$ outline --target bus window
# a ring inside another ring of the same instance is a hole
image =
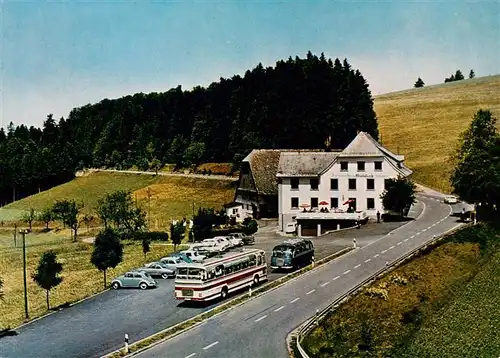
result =
[[[262,257],[260,254],[258,257],[258,265],[262,265]]]
[[[256,256],[254,255],[250,255],[249,260],[250,260],[249,262],[249,266],[255,266],[256,264]]]
[[[224,269],[223,265],[220,265],[215,268],[215,276],[218,277],[223,275],[223,271]]]

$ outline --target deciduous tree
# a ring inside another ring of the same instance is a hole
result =
[[[170,234],[172,242],[174,245],[174,252],[176,249],[177,245],[181,244],[183,238],[184,238],[186,229],[183,222],[181,221],[180,221],[175,224],[172,223],[170,227]]]
[[[63,278],[59,276],[63,268],[61,263],[57,261],[57,256],[55,252],[51,251],[47,251],[42,254],[35,272],[32,276],[33,280],[37,283],[37,285],[46,290],[46,296],[47,310],[51,309],[50,308],[49,294],[51,289],[57,286],[62,282]]]
[[[103,272],[104,282],[104,288],[106,288],[106,271],[110,268],[114,268],[122,261],[123,255],[123,246],[117,234],[113,229],[108,227],[106,228],[97,235],[94,244],[94,249],[91,256],[91,262],[99,271]]]
[[[461,199],[471,203],[480,203],[482,211],[488,217],[498,215],[498,210],[496,207],[500,201],[500,135],[496,128],[496,119],[489,110],[479,110],[475,115],[468,129],[462,133],[460,142],[461,146],[457,149],[454,159],[455,167],[451,177],[451,182],[455,192]]]
[[[416,185],[408,178],[400,176],[396,179],[388,179],[386,183],[386,188],[381,195],[382,203],[385,209],[399,213],[401,218],[403,219],[405,210],[409,208],[416,200],[415,196],[416,192]]]
[[[48,229],[49,231],[49,225],[52,220],[53,222],[54,216],[54,214],[51,207],[42,210],[38,217],[38,220],[45,223],[47,231]]]
[[[36,218],[36,214],[33,208],[30,208],[30,210],[25,212],[24,213],[21,220],[29,225],[29,229],[31,232],[32,228],[32,224],[33,222]]]

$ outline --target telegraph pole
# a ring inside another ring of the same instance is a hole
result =
[[[146,191],[147,192],[148,202],[148,226],[150,230],[151,225],[151,221],[150,214],[151,208],[150,203],[152,195],[151,191],[152,190],[148,187]]]
[[[28,231],[26,230],[20,230],[18,231],[22,234],[23,252],[23,271],[24,291],[24,301],[25,315],[25,319],[28,320],[29,318],[28,309],[27,288],[27,282],[26,261],[26,251],[25,236]]]

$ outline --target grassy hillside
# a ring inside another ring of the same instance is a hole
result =
[[[500,317],[497,307],[500,302],[499,275],[500,252],[498,244],[499,235],[481,225],[458,232],[447,242],[415,258],[374,282],[330,314],[306,337],[303,344],[311,357],[358,357],[362,356],[393,357],[496,357],[500,348],[500,338],[493,328],[498,326]]]
[[[406,156],[406,164],[413,170],[415,180],[433,188],[447,192],[451,190],[449,183],[449,178],[452,168],[448,161],[452,153],[461,132],[466,129],[476,111],[480,109],[489,109],[496,117],[500,119],[500,75],[465,80],[376,96],[374,100],[374,106],[379,122],[379,127],[383,145],[390,149]]]
[[[169,219],[192,215],[193,206],[212,207],[219,208],[223,204],[231,201],[234,196],[234,183],[220,180],[197,178],[156,176],[136,174],[97,172],[83,177],[79,177],[69,182],[46,191],[15,202],[0,209],[0,220],[10,220],[22,214],[23,210],[29,210],[31,207],[38,211],[50,206],[56,199],[73,199],[85,204],[83,212],[93,212],[99,199],[108,193],[121,189],[133,191],[133,196],[137,203],[147,211],[151,208],[152,225],[160,227],[167,225]],[[150,203],[148,199],[147,187],[150,191]]]

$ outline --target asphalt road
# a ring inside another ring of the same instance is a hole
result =
[[[159,284],[158,288],[145,291],[131,289],[114,291],[110,290],[78,304],[35,321],[16,330],[17,336],[4,337],[0,339],[0,358],[15,357],[51,357],[55,358],[80,357],[98,357],[122,347],[125,333],[129,334],[129,339],[131,343],[151,335],[166,328],[191,318],[221,303],[214,302],[207,306],[202,306],[182,303],[174,298],[173,287],[173,280],[156,279]],[[265,249],[269,258],[273,246],[285,240],[276,234],[275,222],[270,221],[257,237],[255,247]],[[343,246],[325,242],[324,246],[319,246],[318,257],[322,258],[343,248]],[[270,273],[269,280],[274,280],[287,273]]]
[[[389,235],[367,243],[361,244],[359,248],[334,261],[304,275],[275,290],[249,301],[178,336],[138,355],[142,358],[153,357],[185,358],[212,357],[238,357],[242,358],[267,357],[273,358],[288,357],[285,341],[287,334],[318,311],[327,307],[329,303],[339,297],[383,267],[431,239],[435,235],[439,235],[460,224],[455,217],[451,217],[450,213],[461,210],[445,204],[435,195],[420,194],[419,199],[425,204],[425,208],[419,219],[411,222]]]

